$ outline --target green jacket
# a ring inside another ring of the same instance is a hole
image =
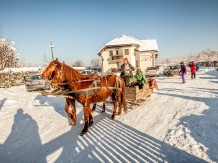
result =
[[[145,75],[142,73],[138,74],[140,75],[136,74],[130,79],[130,83],[136,79],[138,83],[139,82],[143,84],[146,83],[147,85],[147,81]]]

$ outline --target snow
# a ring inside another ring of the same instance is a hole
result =
[[[139,42],[131,37],[124,35],[121,36],[116,38],[105,44],[107,46],[121,45],[134,44],[139,44]]]
[[[151,51],[149,50],[159,51],[158,48],[156,40],[142,40],[139,47],[139,51]]]
[[[85,70],[87,68],[83,67],[71,67],[77,70]]]
[[[0,89],[0,128],[1,132],[0,137],[0,162],[79,162],[91,162],[95,163],[100,162],[202,162],[218,162],[218,144],[217,140],[218,130],[218,73],[215,69],[204,68],[199,71],[195,80],[190,80],[190,74],[186,75],[187,84],[181,84],[182,80],[179,76],[171,77],[162,76],[156,79],[159,85],[160,90],[153,93],[150,100],[147,100],[145,104],[135,109],[129,109],[129,111],[121,116],[117,116],[115,120],[111,120],[112,109],[112,105],[106,105],[106,113],[101,113],[101,104],[99,104],[95,113],[93,113],[94,119],[94,125],[89,130],[88,134],[82,137],[79,135],[84,125],[83,113],[82,106],[77,103],[77,124],[74,126],[68,126],[70,120],[63,109],[65,100],[62,98],[51,96],[44,97],[39,92],[26,92],[25,87],[21,86]]]
[[[116,38],[105,44],[105,46],[101,48],[98,52],[99,53],[101,52],[103,48],[107,46],[126,45],[133,45],[131,44],[139,45],[139,49],[137,50],[142,51],[151,51],[151,50],[155,51],[159,51],[158,48],[157,43],[155,39],[153,40],[139,40],[131,36],[122,35],[122,36]]]
[[[41,67],[24,67],[20,68],[5,68],[4,70],[0,71],[1,72],[10,72],[8,71],[17,72],[21,72],[34,71],[39,71],[37,70],[41,69]]]

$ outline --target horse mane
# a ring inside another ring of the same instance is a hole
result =
[[[75,82],[83,80],[93,79],[93,80],[81,82],[78,82],[77,86],[79,86],[79,84],[81,88],[78,89],[81,89],[86,88],[91,85],[96,77],[95,76],[95,75],[91,74],[93,75],[84,75],[79,72],[73,68],[69,66],[64,63],[61,65],[63,66],[62,70],[62,74],[66,77],[64,78],[67,79],[67,82]],[[97,77],[98,75],[96,73]]]

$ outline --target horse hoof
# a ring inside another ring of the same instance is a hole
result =
[[[82,131],[80,135],[81,136],[85,135],[87,132],[88,131]]]
[[[77,123],[76,122],[73,122],[69,123],[69,126],[73,126]]]
[[[114,119],[116,117],[113,115],[112,114],[111,119]]]
[[[89,127],[91,127],[93,124],[94,123],[89,123]]]
[[[123,113],[120,112],[119,111],[117,115],[119,116]]]
[[[105,111],[102,111],[103,114]]]

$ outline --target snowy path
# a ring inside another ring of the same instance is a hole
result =
[[[181,84],[181,79],[177,77],[168,78],[164,77],[157,78],[160,90],[153,93],[150,101],[146,101],[146,104],[134,110],[129,109],[129,112],[113,120],[110,119],[111,111],[111,106],[107,104],[106,113],[101,114],[101,109],[99,106],[94,114],[94,125],[89,129],[89,133],[82,137],[79,135],[84,125],[83,120],[83,111],[81,105],[77,103],[77,124],[72,127],[68,125],[69,121],[63,108],[65,101],[64,99],[50,96],[45,98],[36,92],[26,92],[24,86],[15,87],[7,89],[0,89],[0,128],[1,132],[0,137],[0,162],[79,162],[141,162],[218,162],[218,72],[214,71],[209,71],[205,74],[198,74],[197,79],[193,80],[189,79],[190,75],[186,76],[187,80],[187,84]]]

